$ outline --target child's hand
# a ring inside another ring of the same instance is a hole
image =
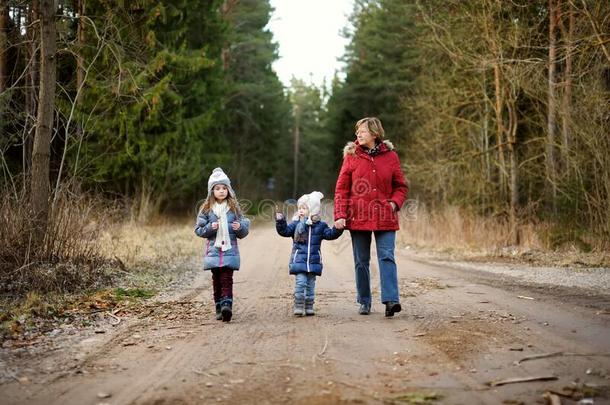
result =
[[[217,230],[219,225],[218,222],[213,222],[211,225],[213,230]]]
[[[336,221],[335,222],[335,228],[339,230],[341,230],[345,228],[346,224],[346,220],[344,219],[340,219]]]
[[[241,228],[241,224],[237,221],[233,221],[231,225],[233,230],[239,230]]]
[[[278,212],[276,212],[276,220],[280,220],[284,218],[282,217],[284,217],[282,213]]]

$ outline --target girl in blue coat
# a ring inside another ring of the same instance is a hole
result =
[[[331,228],[324,222],[320,220],[320,201],[323,197],[322,193],[315,191],[299,198],[297,206],[298,210],[292,223],[288,224],[281,213],[276,213],[276,229],[279,235],[293,238],[293,245],[289,263],[289,273],[295,275],[294,302],[293,314],[298,316],[307,315],[314,315],[315,285],[316,277],[321,275],[323,267],[321,257],[321,244],[323,239],[330,240],[337,239],[344,231]]]
[[[216,320],[231,321],[232,315],[233,293],[232,289],[233,281],[233,272],[240,269],[240,258],[237,239],[246,237],[249,231],[249,220],[242,215],[235,193],[231,186],[230,180],[221,168],[215,168],[208,181],[208,194],[206,199],[200,207],[195,229],[196,235],[206,239],[204,258],[204,270],[211,270],[212,274],[214,299],[216,312]]]

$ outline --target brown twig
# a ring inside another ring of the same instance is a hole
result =
[[[322,349],[317,355],[321,357],[322,356],[323,356],[328,346],[328,335],[326,335],[325,342],[325,343]]]
[[[120,317],[116,316],[114,312],[118,312],[118,310],[114,310],[116,311],[106,311],[105,313],[116,320],[118,321],[115,323],[111,322],[110,321],[111,325],[115,326],[119,324],[120,324],[121,320],[122,320]]]
[[[581,356],[585,357],[592,356],[598,356],[609,357],[610,353],[583,353],[561,352],[552,352],[554,353],[541,354],[539,355],[529,356],[519,360],[514,363],[515,365],[519,365],[523,362],[527,361],[553,357],[566,356]]]
[[[505,385],[509,384],[526,382],[541,381],[549,381],[558,380],[558,377],[554,376],[532,376],[528,377],[523,377],[509,378],[504,380],[494,381],[488,382],[487,385],[493,387]]]

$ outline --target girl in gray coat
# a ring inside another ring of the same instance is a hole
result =
[[[240,269],[240,258],[237,240],[246,237],[249,231],[249,220],[242,215],[235,193],[231,186],[230,180],[221,168],[215,168],[208,181],[208,196],[200,208],[195,229],[196,235],[207,239],[205,246],[204,259],[204,270],[211,270],[212,274],[214,298],[217,320],[230,321],[232,316],[233,293],[232,289],[233,281],[233,272]]]

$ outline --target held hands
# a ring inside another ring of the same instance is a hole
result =
[[[392,208],[393,212],[397,212],[398,211],[398,207],[396,203],[394,201],[390,201],[390,204]]]
[[[346,220],[344,218],[336,220],[334,224],[336,229],[341,230],[345,228],[346,224]]]
[[[211,225],[211,226],[213,230],[217,230],[219,226],[218,222],[213,222]]]

